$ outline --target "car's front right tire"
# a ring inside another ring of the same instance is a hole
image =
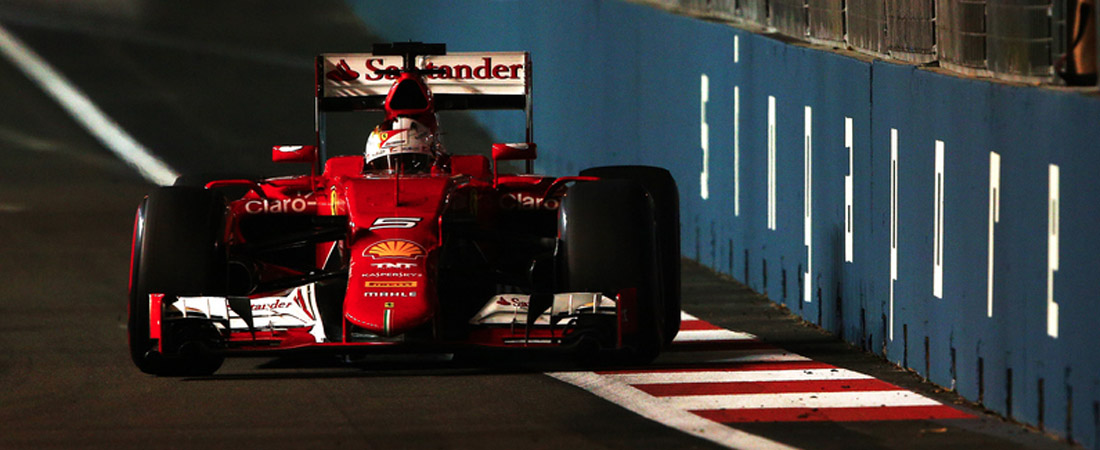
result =
[[[634,289],[635,310],[629,313],[635,322],[630,327],[634,332],[622,336],[628,363],[648,363],[659,354],[663,341],[663,309],[658,272],[659,268],[652,201],[641,184],[627,180],[600,180],[579,183],[572,186],[563,199],[559,216],[559,233],[561,241],[559,258],[566,292],[600,292],[612,298],[629,289]]]
[[[606,166],[590,168],[581,171],[580,176],[594,176],[603,179],[621,179],[630,180],[640,184],[650,195],[653,202],[656,227],[655,233],[658,245],[658,257],[661,280],[661,288],[664,319],[663,334],[666,344],[670,344],[680,330],[681,298],[681,248],[679,196],[678,188],[675,180],[667,169],[657,167],[636,165],[638,166]]]

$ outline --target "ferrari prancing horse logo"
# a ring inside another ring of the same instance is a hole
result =
[[[424,256],[425,250],[419,245],[410,241],[393,239],[378,242],[368,247],[364,252],[364,256],[369,255],[376,259],[381,258],[394,258],[413,259]]]

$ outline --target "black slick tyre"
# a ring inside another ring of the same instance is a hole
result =
[[[600,177],[602,179],[624,179],[633,181],[641,185],[650,195],[653,201],[656,226],[655,231],[658,245],[660,274],[664,309],[664,324],[663,334],[666,344],[671,343],[680,329],[681,295],[681,255],[679,197],[677,185],[669,171],[663,168],[648,166],[605,166],[592,168],[581,171],[580,175]]]
[[[203,189],[191,187],[162,187],[154,191],[143,200],[136,213],[132,247],[129,304],[128,337],[132,361],[142,372],[158,375],[202,375],[214,373],[224,361],[223,357],[203,352],[188,351],[183,354],[159,355],[155,341],[150,339],[150,308],[149,293],[162,293],[168,296],[187,295],[224,295],[226,278],[224,249],[220,242],[225,213],[225,201],[220,195]],[[182,330],[185,335],[202,336],[208,330]]]
[[[612,299],[623,290],[636,288],[636,332],[623,338],[628,363],[647,363],[658,355],[663,342],[663,309],[659,292],[658,271],[652,202],[641,185],[627,180],[602,180],[575,184],[564,197],[559,216],[559,230],[561,241],[559,252],[564,292],[600,292]]]

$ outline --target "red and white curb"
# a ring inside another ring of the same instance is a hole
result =
[[[751,334],[726,330],[683,312],[681,329],[670,349],[650,367],[641,369],[589,372],[555,372],[548,375],[587,390],[652,420],[732,448],[792,448],[782,444],[728,427],[722,424],[754,422],[861,421],[948,419],[973,418],[969,414],[932,399],[865,374],[809,359],[763,342]]]

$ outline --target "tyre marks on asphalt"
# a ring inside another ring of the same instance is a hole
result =
[[[972,415],[938,401],[868,375],[816,361],[769,344],[748,333],[727,330],[684,313],[680,332],[670,348],[650,367],[639,369],[549,374],[555,377],[587,389],[612,401],[616,400],[600,393],[615,392],[614,397],[627,397],[632,403],[627,408],[638,413],[638,408],[651,408],[673,416],[673,412],[690,414],[716,424],[731,424],[749,422],[869,421],[951,419],[973,418]],[[691,433],[730,447],[754,447],[742,442],[715,439],[699,433]],[[674,423],[661,422],[683,430]],[[600,390],[589,389],[592,385],[599,386]]]

